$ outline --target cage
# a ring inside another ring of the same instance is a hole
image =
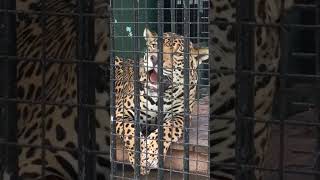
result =
[[[9,180],[22,179],[110,179],[110,131],[108,123],[110,118],[109,103],[109,59],[108,55],[109,37],[109,1],[41,1],[9,1],[5,0],[0,2],[1,52],[1,124],[0,142],[1,146],[0,165],[1,179]]]
[[[314,0],[188,0],[166,0],[162,1],[148,0],[128,1],[76,0],[72,1],[58,0],[18,0],[14,1],[2,0],[0,6],[0,179],[6,180],[29,179],[85,180],[120,179],[212,179],[218,180],[291,179],[319,180],[319,15],[320,1]],[[204,58],[202,64],[188,63],[202,54],[200,50],[211,52],[208,60]],[[168,64],[175,63],[179,60],[183,66],[168,68]],[[167,50],[174,46],[174,52]],[[148,84],[157,89],[149,89]],[[175,121],[167,121],[174,116]],[[125,87],[119,90],[119,84]],[[135,126],[129,130],[125,128]]]
[[[280,1],[224,1],[212,0],[210,8],[210,23],[209,27],[210,37],[210,104],[210,178],[215,179],[235,179],[239,180],[258,179],[319,179],[318,158],[319,149],[318,138],[318,112],[319,108],[318,89],[319,40],[318,33],[319,1],[290,0]]]
[[[123,146],[117,144],[115,124],[117,117],[113,113],[119,107],[114,104],[117,94],[117,77],[115,73],[115,56],[136,60],[130,64],[134,78],[132,95],[135,106],[135,116],[133,120],[135,127],[135,137],[139,136],[140,124],[142,133],[146,133],[144,126],[151,126],[156,124],[143,123],[139,124],[139,117],[143,116],[139,106],[139,92],[140,84],[137,71],[144,70],[138,62],[145,52],[145,40],[142,35],[142,30],[146,27],[158,33],[159,45],[164,44],[161,40],[167,31],[176,32],[180,49],[173,56],[183,57],[182,62],[188,64],[184,69],[170,69],[185,74],[193,73],[197,79],[182,78],[173,83],[174,72],[169,82],[180,89],[184,89],[182,97],[170,97],[169,100],[181,101],[179,105],[187,110],[176,112],[177,121],[172,121],[173,125],[180,123],[179,118],[183,117],[184,126],[172,127],[172,132],[183,133],[183,138],[175,139],[181,135],[171,134],[175,141],[170,147],[165,159],[163,150],[159,149],[158,179],[167,178],[196,177],[209,178],[208,168],[209,164],[208,133],[208,64],[188,63],[209,53],[199,53],[202,46],[204,52],[208,52],[208,1],[203,0],[191,1],[87,1],[81,0],[73,1],[55,0],[25,1],[21,0],[11,1],[4,0],[0,2],[1,54],[1,89],[0,99],[1,103],[0,164],[1,179],[95,179],[140,178],[139,168],[144,162],[133,164],[134,169],[125,167],[128,162],[116,154],[125,154]],[[156,118],[159,125],[159,137],[168,136],[168,128],[160,124],[167,122],[165,113],[175,115],[168,111],[167,99],[159,98],[159,114]],[[168,94],[167,84],[159,83],[159,97]],[[159,62],[158,79],[165,79],[160,72],[169,70]],[[136,154],[143,154],[139,148],[140,143],[135,143]],[[159,58],[169,55],[160,51],[156,53]],[[159,141],[159,146],[167,146],[168,141]],[[195,103],[195,110],[188,106]],[[191,97],[188,90],[192,86]],[[190,99],[182,102],[181,98]],[[159,46],[162,51],[166,47]],[[140,157],[135,155],[137,161]]]
[[[209,179],[209,158],[208,137],[209,103],[208,92],[209,88],[208,73],[208,24],[208,14],[209,2],[205,0],[183,1],[176,0],[160,1],[117,1],[111,2],[111,31],[112,47],[110,51],[112,76],[114,93],[111,97],[112,124],[111,147],[112,178],[139,179],[189,179]],[[121,88],[129,83],[131,87]],[[154,80],[158,85],[154,88]]]

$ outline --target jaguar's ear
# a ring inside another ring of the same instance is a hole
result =
[[[209,58],[209,49],[207,48],[195,48],[192,53],[199,62],[199,64],[203,63],[203,62],[208,60]]]
[[[147,28],[145,28],[143,34],[144,37],[147,42],[153,39],[154,37],[155,39],[157,35],[155,34],[157,33],[152,32]]]

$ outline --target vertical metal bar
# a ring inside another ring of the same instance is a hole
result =
[[[41,179],[45,180],[45,169],[46,165],[45,163],[46,151],[44,147],[45,145],[45,136],[46,138],[45,124],[46,114],[45,116],[46,108],[46,103],[45,105],[46,97],[46,89],[45,85],[46,73],[46,57],[47,59],[46,50],[46,40],[47,30],[46,26],[47,22],[47,17],[48,19],[46,12],[47,11],[46,6],[46,0],[41,0],[41,17],[40,21],[41,33],[41,58],[39,62],[41,67],[41,120],[40,124],[41,128],[41,160],[42,158],[41,165]]]
[[[79,180],[92,180],[96,179],[96,170],[95,155],[89,154],[88,150],[92,148],[95,143],[95,131],[93,117],[94,114],[91,109],[86,108],[82,105],[89,104],[95,104],[95,95],[93,87],[92,80],[89,80],[89,76],[94,77],[90,73],[94,72],[91,64],[86,64],[82,61],[93,59],[94,35],[94,23],[91,17],[85,17],[84,13],[88,13],[93,12],[93,4],[92,0],[88,1],[84,0],[80,0],[78,4],[79,18],[78,23],[78,32],[77,53],[77,57],[80,61],[77,68],[78,86],[78,101],[79,105],[78,112],[79,118],[78,131],[79,161],[78,159],[79,171]]]
[[[146,23],[145,26],[146,27],[150,29],[150,25],[147,23],[150,22],[149,15],[148,17],[149,12],[147,12],[151,10],[149,10],[148,1],[148,0],[145,0],[144,3],[144,7],[148,9],[145,12],[144,17],[145,15],[144,22]],[[149,108],[149,104],[147,101],[146,106],[146,112],[148,115],[149,111],[148,113]],[[146,122],[144,127],[147,131],[149,127],[149,126],[148,122]],[[146,54],[147,58],[149,56],[148,52],[149,53],[147,49]],[[148,61],[147,62],[147,67],[151,66],[150,65]],[[147,147],[147,140],[145,143],[145,147]],[[150,79],[147,79],[147,83],[150,83],[149,80]],[[149,179],[148,176],[144,179],[147,180]],[[158,4],[154,4],[156,8],[157,5]],[[145,135],[146,137],[148,133],[145,133]],[[151,22],[155,22],[153,21],[151,20]],[[152,126],[155,124],[150,125]],[[144,68],[146,67],[141,67]],[[148,91],[147,94],[148,96]]]
[[[84,180],[85,178],[85,155],[83,154],[84,150],[84,137],[86,132],[82,132],[83,128],[82,129],[82,124],[84,124],[85,119],[85,115],[83,111],[81,111],[83,107],[78,107],[78,125],[77,125],[79,133],[78,134],[78,179],[80,180]],[[83,14],[84,9],[83,8],[84,4],[83,0],[79,0],[78,3],[78,10],[80,14],[78,18],[78,22],[79,21],[77,33],[78,37],[77,46],[77,59],[82,60],[83,60],[83,56],[84,44],[84,39],[85,37],[83,29],[84,29],[84,19]],[[79,92],[78,95],[78,104],[82,105],[82,99],[80,94],[82,94],[80,88],[81,90],[81,78],[78,78],[78,81],[80,81],[77,88]],[[83,69],[83,65],[82,64],[78,64],[76,65],[81,67],[77,67],[78,74],[78,77],[80,77]]]
[[[157,176],[158,179],[163,179],[163,170],[164,166],[163,151],[163,126],[164,122],[163,111],[163,103],[164,103],[163,99],[164,91],[162,82],[163,76],[163,24],[164,16],[163,12],[164,2],[162,1],[158,1],[158,52],[158,98],[158,117],[157,115],[158,121],[158,139],[159,151],[158,149],[159,168]]]
[[[171,32],[174,32],[175,34],[176,30],[176,5],[175,0],[170,0],[170,9],[171,13],[170,11],[171,17]]]
[[[6,98],[16,98],[16,61],[10,61],[8,56],[16,56],[16,15],[6,12],[2,12],[5,14],[1,16],[0,29],[1,37],[1,54],[5,53],[6,58],[1,58],[1,71],[4,75],[2,81],[1,81],[4,86],[2,92],[0,96],[4,96]],[[17,142],[17,115],[16,102],[5,101],[0,103],[2,104],[3,110],[0,115],[1,126],[4,127],[1,131],[3,136],[4,142]],[[5,170],[12,173],[11,180],[16,180],[18,175],[17,173],[18,167],[18,150],[16,146],[3,145],[3,153],[1,154],[3,159],[1,166],[5,166],[0,170]],[[0,9],[9,10],[16,10],[16,1],[5,0],[0,2]]]
[[[214,105],[213,97],[213,93],[211,93],[214,87],[214,81],[215,83],[213,76],[215,74],[214,70],[214,66],[213,49],[213,43],[208,43],[209,53],[209,76],[208,74],[209,80],[209,109],[209,115],[208,120],[209,118],[208,127],[208,142],[207,140],[209,147],[208,160],[209,174],[209,178],[214,178],[215,162],[213,158],[214,156],[215,158],[214,152],[215,151],[213,151],[215,147],[211,141],[213,142],[215,138],[213,134],[214,130],[213,132],[214,123],[216,119],[214,116],[214,110],[213,108],[215,104]],[[216,25],[213,23],[215,19],[214,8],[213,2],[209,0],[208,5],[208,22],[211,22],[208,26],[208,34],[209,41],[212,41],[214,37],[213,34],[215,33],[209,33],[209,32],[213,32],[213,29]]]
[[[136,52],[140,49],[138,48],[139,44],[139,37],[138,39],[139,25],[138,21],[139,15],[139,9],[138,11],[139,4],[139,0],[135,0],[133,1],[134,23],[134,49],[133,51],[134,61],[134,110],[135,117],[134,121],[135,129],[135,161],[134,170],[135,168],[134,175],[135,179],[139,179],[140,175],[140,131],[141,133],[140,126],[140,100],[139,79],[139,64],[140,66],[139,59],[139,54]]]
[[[190,5],[189,0],[184,0],[184,6],[183,11],[184,9],[184,16],[183,14],[184,20],[184,131],[183,135],[184,143],[184,154],[183,163],[184,177],[183,175],[184,180],[188,180],[189,178],[189,135],[190,121],[189,92],[189,73],[190,69],[189,67],[190,59],[189,61],[190,53],[189,47],[190,41],[190,15],[189,13],[190,9]]]
[[[319,29],[315,29],[315,49],[316,55],[315,59],[316,67],[316,75],[320,76],[320,31]],[[317,134],[317,138],[316,155],[317,159],[316,160],[315,169],[318,171],[320,171],[320,128],[318,125],[316,129]],[[318,92],[319,92],[320,88],[320,78],[317,78],[316,81],[316,88],[315,92],[316,96],[316,99],[317,119],[318,117],[317,121],[320,122],[320,96]],[[315,21],[316,20],[315,24],[318,25],[320,24],[320,1],[315,1],[316,5],[316,11],[315,9],[316,15]],[[315,174],[315,179],[320,179],[320,175],[319,174]]]
[[[254,104],[254,77],[249,73],[245,73],[244,71],[254,71],[254,37],[253,28],[247,25],[242,24],[243,21],[248,21],[255,22],[254,13],[255,0],[245,0],[237,2],[236,17],[237,38],[236,47],[236,109],[236,119],[235,123],[236,127],[236,147],[235,151],[236,157],[236,161],[238,166],[236,176],[236,180],[251,180],[255,178],[254,174],[254,170],[244,168],[243,165],[252,165],[255,153],[254,150],[254,122],[252,121]]]
[[[280,159],[279,168],[279,180],[284,180],[285,178],[284,168],[285,146],[284,141],[285,143],[285,125],[286,103],[286,94],[285,90],[286,86],[286,81],[287,77],[285,76],[288,71],[288,49],[287,51],[288,45],[288,35],[284,26],[284,15],[285,11],[284,7],[285,3],[285,0],[281,0],[280,13],[280,27],[279,31],[280,37],[280,65],[279,63],[280,69],[279,68],[280,75],[279,82],[280,96],[279,101],[280,105],[279,109],[280,131],[280,150],[279,155]]]
[[[115,60],[114,45],[115,41],[114,34],[114,25],[113,23],[115,19],[114,18],[113,13],[114,4],[112,0],[110,0],[111,11],[110,14],[110,41],[111,39],[110,48],[110,78],[111,82],[110,83],[110,99],[111,125],[111,145],[110,149],[111,153],[111,173],[110,178],[114,180],[116,173],[116,146],[116,127],[115,108],[115,81],[115,63],[114,58]]]

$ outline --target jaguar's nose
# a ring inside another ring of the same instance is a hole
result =
[[[153,66],[156,66],[157,64],[157,57],[155,55],[151,55],[150,59],[152,62]]]

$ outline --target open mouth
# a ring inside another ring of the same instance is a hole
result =
[[[149,71],[148,72],[149,81],[153,84],[157,84],[158,79],[157,75],[158,76],[157,72],[153,69]]]
[[[158,87],[157,85],[158,81],[158,74],[156,69],[151,69],[153,70],[148,71],[147,76],[148,74],[148,79],[149,83],[150,83],[148,87],[152,90],[155,91],[157,91]],[[167,90],[170,86],[171,84],[172,86],[172,81],[169,77],[165,76],[162,78],[162,82],[161,82],[163,85],[164,90]]]

